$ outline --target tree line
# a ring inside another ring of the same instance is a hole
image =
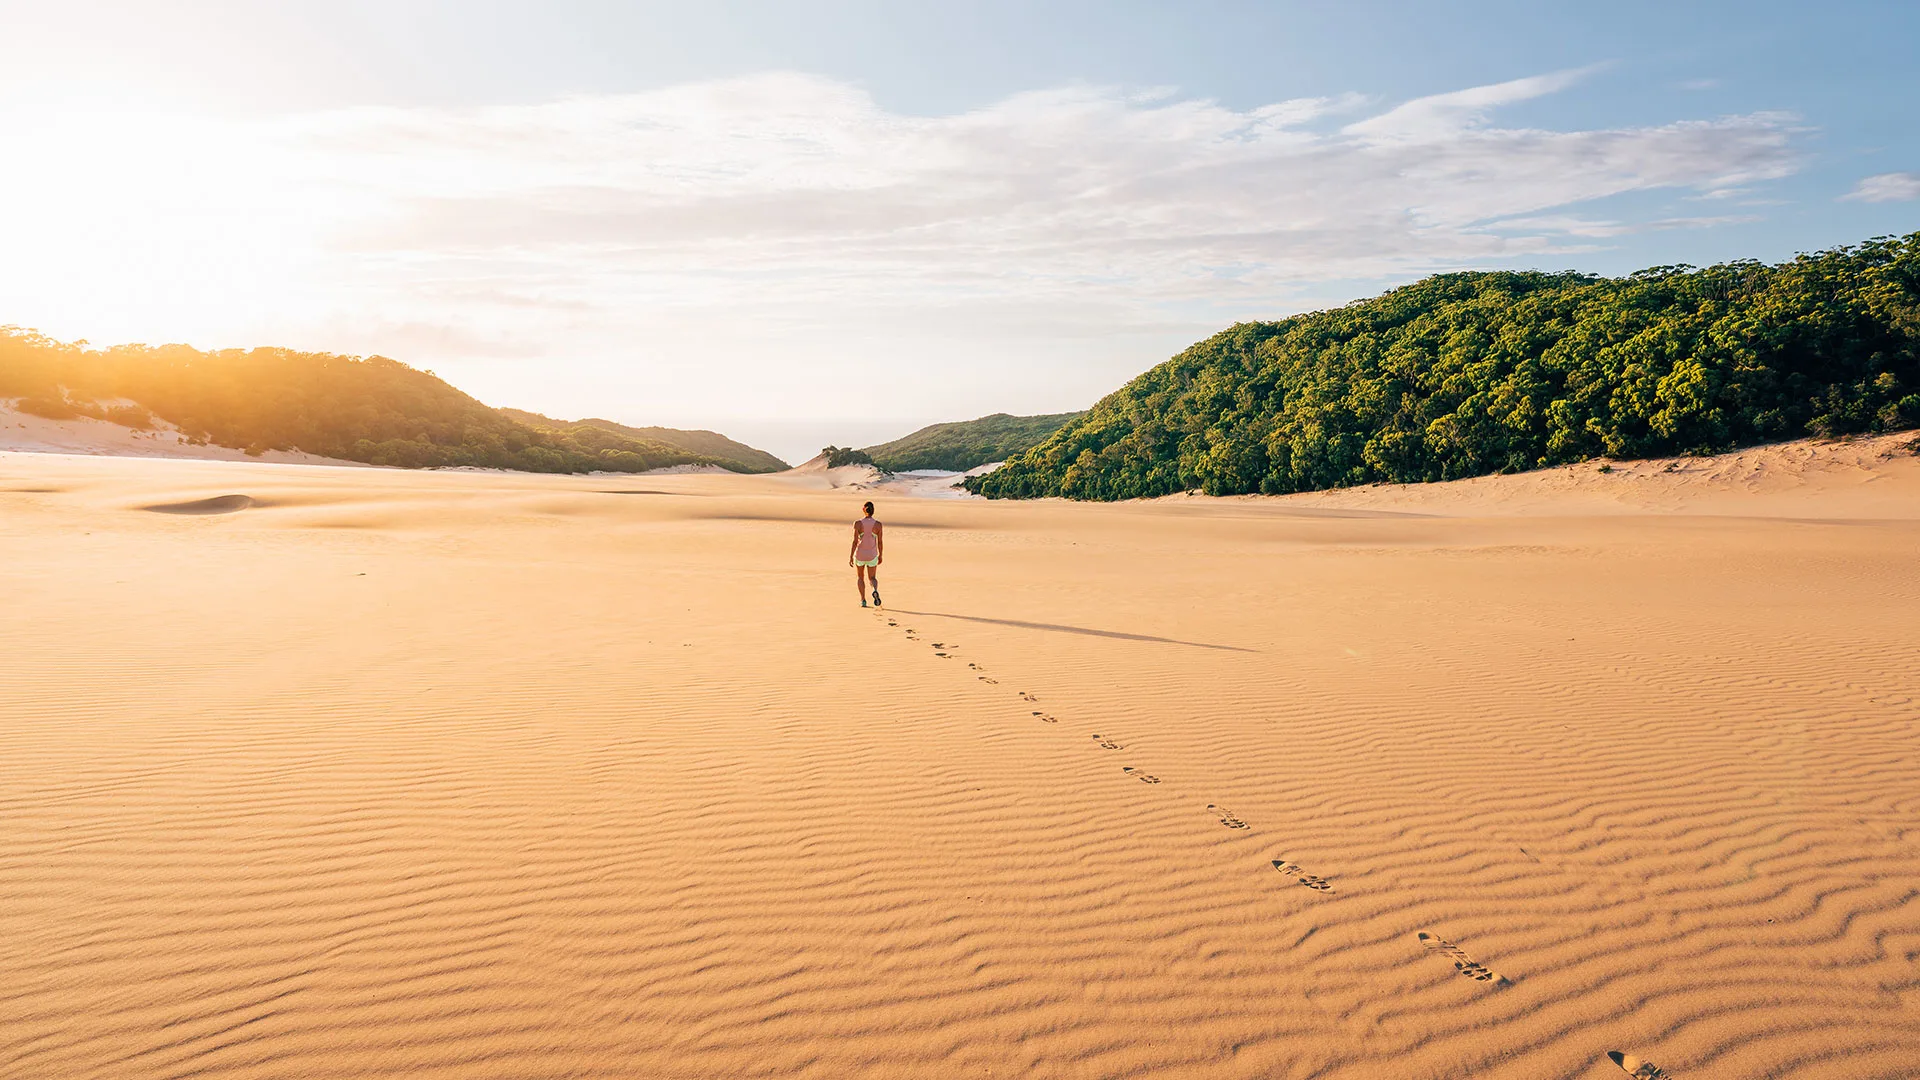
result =
[[[522,423],[468,396],[431,374],[381,356],[357,357],[274,348],[204,352],[184,345],[129,345],[96,351],[15,327],[0,327],[0,398],[17,398],[20,410],[57,419],[89,415],[141,429],[165,420],[194,442],[238,448],[256,456],[269,450],[294,450],[340,459],[408,468],[465,466],[561,473],[598,471],[635,472],[681,464],[715,464],[742,470],[741,464],[586,424],[539,426]]]
[[[1345,307],[1276,321],[1237,324],[1143,374],[1001,469],[966,482],[969,489],[990,497],[1132,498],[1195,490],[1210,494],[1285,493],[1379,482],[1422,482],[1531,469],[1591,459],[1714,453],[1766,441],[1891,430],[1920,425],[1920,232],[1804,255],[1777,265],[1741,260],[1711,267],[1661,266],[1616,279],[1569,272],[1474,272],[1437,275]]]
[[[865,448],[875,465],[896,473],[920,468],[962,472],[990,462],[1003,461],[1038,444],[1081,413],[1020,416],[997,413],[968,421],[933,424],[894,441]]]

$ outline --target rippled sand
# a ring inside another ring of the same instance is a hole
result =
[[[1680,1078],[1914,1077],[1920,1050],[1920,460],[1886,439],[1840,446],[1788,445],[1715,461],[1573,469],[1423,488],[1101,506],[886,499],[885,612],[858,607],[844,562],[857,495],[774,476],[538,477],[0,454],[0,576],[0,1077],[815,1077],[1578,1078],[1651,1063]]]

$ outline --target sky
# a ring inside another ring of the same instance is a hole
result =
[[[565,416],[716,429],[800,461],[826,442],[864,446],[936,420],[1082,409],[1168,355],[1232,323],[1332,307],[1435,272],[1503,267],[1624,273],[1650,265],[1784,257],[1920,227],[1919,3],[1102,3],[355,2],[0,3],[0,322],[95,344],[185,342],[205,349],[265,345],[394,358],[434,372],[484,401]]]

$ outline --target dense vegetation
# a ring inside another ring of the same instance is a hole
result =
[[[528,426],[542,429],[568,431],[578,427],[594,428],[643,442],[656,442],[691,454],[710,458],[731,471],[746,473],[782,472],[791,466],[769,453],[728,438],[720,433],[701,429],[687,430],[653,426],[635,427],[597,418],[568,421],[557,420],[538,413],[503,407],[500,412]]]
[[[1083,413],[1022,416],[997,413],[970,421],[935,424],[916,431],[900,439],[865,449],[876,465],[893,472],[921,469],[966,471],[986,463],[1003,461],[1035,446]]]
[[[295,450],[342,459],[403,467],[474,466],[543,472],[638,471],[680,464],[731,464],[659,442],[589,426],[542,429],[524,424],[458,391],[435,376],[383,357],[360,358],[273,348],[203,352],[184,346],[123,346],[96,352],[15,328],[0,328],[0,398],[18,398],[21,410],[58,419],[85,414],[135,427],[149,427],[155,418],[171,423],[192,440],[243,449],[255,455],[270,450]]]
[[[1274,322],[1236,325],[1143,374],[1038,446],[966,486],[989,497],[1129,498],[1197,489],[1210,494],[1282,493],[1374,482],[1434,481],[1585,460],[1715,452],[1764,441],[1890,430],[1920,424],[1920,233],[1805,256],[1774,266],[1746,260],[1707,268],[1657,267],[1617,280],[1572,273],[1498,272],[1444,274],[1345,307]]]
[[[846,448],[830,445],[823,448],[821,452],[825,459],[827,467],[834,468],[855,464],[874,465],[874,461],[866,452],[852,448]]]

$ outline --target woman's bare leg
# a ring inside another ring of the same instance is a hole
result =
[[[856,565],[856,593],[864,605],[866,601],[866,590],[864,582],[867,568]]]

